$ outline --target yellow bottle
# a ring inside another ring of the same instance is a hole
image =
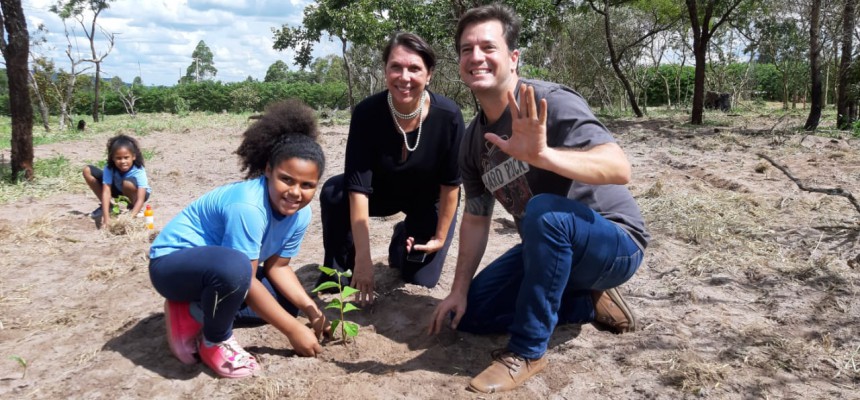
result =
[[[152,230],[154,229],[154,213],[150,204],[147,204],[144,212],[145,220],[145,224],[147,229]]]

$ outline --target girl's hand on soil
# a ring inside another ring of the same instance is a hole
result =
[[[445,244],[444,240],[441,240],[434,236],[424,244],[416,244],[413,237],[409,237],[406,244],[407,252],[411,252],[413,249],[417,251],[421,251],[429,254],[434,253],[440,250]]]
[[[354,288],[360,292],[355,294],[357,302],[363,307],[372,303],[374,299],[374,285],[373,266],[369,264],[362,264],[356,263],[355,270],[351,282]]]
[[[322,352],[322,348],[317,338],[312,330],[300,325],[302,327],[287,336],[293,348],[298,355],[305,357],[315,357]]]

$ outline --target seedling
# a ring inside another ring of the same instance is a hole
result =
[[[22,379],[26,377],[27,367],[28,369],[28,364],[26,360],[22,357],[15,355],[9,357],[10,359],[15,361],[23,368]]]
[[[340,327],[341,337],[344,343],[348,342],[349,338],[357,336],[359,327],[356,323],[345,320],[344,313],[360,309],[345,299],[360,291],[347,285],[342,284],[342,277],[349,278],[352,276],[351,270],[342,272],[321,265],[318,269],[328,276],[337,276],[337,282],[331,281],[324,282],[311,291],[314,293],[328,289],[337,288],[338,292],[338,296],[329,301],[325,308],[339,310],[340,318],[332,321],[331,331],[336,332],[337,328]]]
[[[115,204],[113,204],[110,211],[112,216],[119,215],[122,209],[127,209],[130,203],[131,203],[129,198],[123,195],[118,196]]]

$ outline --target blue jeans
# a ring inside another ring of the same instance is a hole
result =
[[[202,311],[203,335],[210,342],[220,342],[231,338],[234,321],[245,324],[261,324],[266,323],[249,308],[244,302],[251,284],[252,272],[251,262],[245,254],[235,249],[218,246],[204,246],[182,249],[158,258],[150,260],[150,277],[153,285],[157,292],[170,301],[192,302],[192,315],[199,319],[199,315],[196,311]],[[283,307],[295,316],[298,310],[284,297],[280,295],[264,277],[263,267],[259,267],[257,276]]]
[[[515,246],[491,263],[474,278],[470,286],[466,311],[458,326],[459,330],[475,333],[511,333],[507,349],[528,359],[541,358],[546,351],[551,334],[558,323],[586,323],[594,320],[594,306],[590,291],[614,288],[624,283],[635,273],[642,261],[643,253],[627,233],[614,223],[604,218],[582,203],[558,195],[540,194],[529,200],[521,225],[522,243]]]

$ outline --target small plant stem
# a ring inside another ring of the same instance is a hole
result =
[[[344,313],[345,305],[345,300],[343,295],[342,276],[341,274],[338,274],[338,278],[339,296],[341,301],[339,310],[340,314],[341,323],[340,324],[342,337],[345,345],[347,342],[347,337],[345,329],[345,317]]]

